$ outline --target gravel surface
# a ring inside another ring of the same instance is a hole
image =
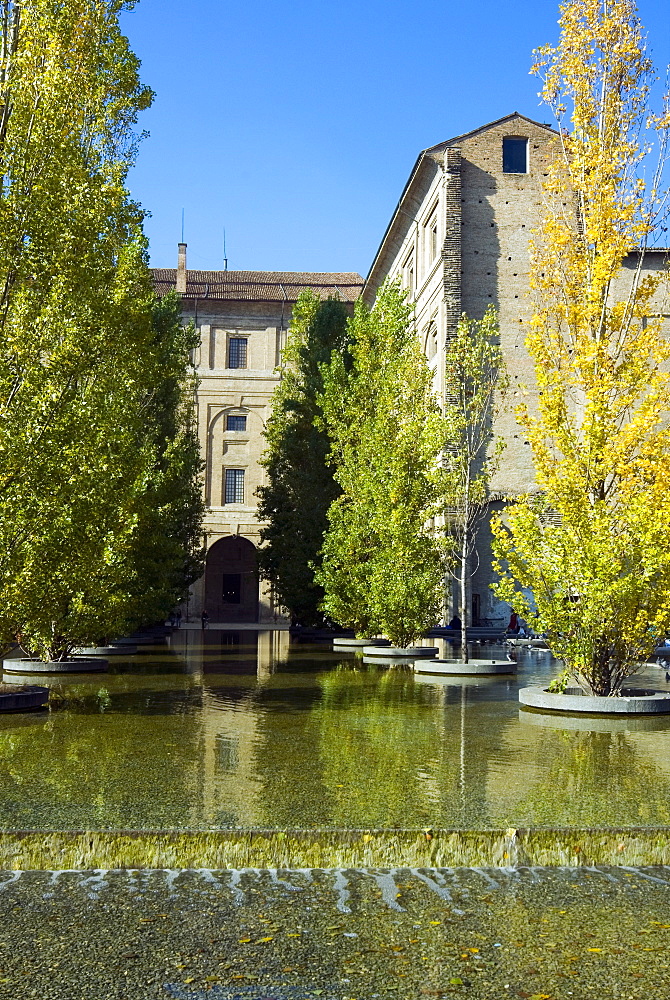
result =
[[[374,869],[366,871],[184,871],[0,872],[0,1000],[202,1000],[359,1000],[461,996],[481,1000],[522,997],[537,1000],[645,1000],[670,997],[670,868],[638,869]]]

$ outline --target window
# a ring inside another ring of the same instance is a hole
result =
[[[229,341],[229,350],[228,367],[232,369],[242,369],[247,367],[247,338],[231,337]]]
[[[432,360],[436,356],[438,349],[438,339],[437,326],[434,320],[432,321],[429,327],[426,335],[425,352],[428,360]]]
[[[425,245],[426,251],[426,259],[428,264],[431,264],[436,258],[438,250],[438,232],[437,213],[434,213],[426,225],[425,231],[426,235]]]
[[[247,429],[247,417],[244,415],[240,415],[228,414],[226,422],[226,431],[245,432]]]
[[[244,503],[244,476],[245,474],[243,469],[225,469],[225,504],[239,504]]]
[[[415,273],[414,268],[414,256],[412,253],[406,260],[403,266],[403,285],[410,292],[410,296],[414,291],[415,284],[414,277]]]
[[[503,138],[503,172],[508,173],[528,173],[528,140],[525,138],[509,138]]]

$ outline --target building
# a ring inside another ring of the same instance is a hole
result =
[[[184,321],[193,321],[200,334],[198,412],[202,453],[206,462],[207,542],[208,554],[205,578],[196,585],[189,612],[193,618],[206,606],[212,621],[271,621],[277,612],[266,589],[259,595],[255,571],[255,551],[260,531],[254,494],[264,472],[258,463],[264,447],[262,433],[293,305],[301,291],[310,288],[323,298],[334,294],[351,305],[361,293],[370,305],[384,280],[400,278],[414,303],[417,332],[434,374],[436,392],[444,394],[444,351],[462,313],[478,319],[492,303],[499,316],[501,342],[511,382],[511,404],[524,386],[532,394],[533,366],[525,347],[525,322],[532,312],[529,291],[529,238],[542,219],[543,180],[556,149],[557,133],[549,126],[515,113],[420,152],[388,225],[365,282],[357,273],[328,274],[186,271],[186,245],[180,245],[178,268],[153,272],[159,295],[173,288],[182,296]],[[491,507],[498,510],[519,494],[535,490],[531,450],[509,407],[494,428],[508,443],[492,486]],[[471,620],[500,619],[510,609],[499,604],[491,590],[490,534],[485,526],[478,537],[478,568],[471,582]],[[667,266],[668,250],[650,250],[644,255],[643,270],[657,271]],[[670,310],[667,285],[658,291],[653,310],[664,318],[670,337]],[[617,294],[623,295],[630,275],[640,262],[635,254],[623,266]]]
[[[414,302],[417,329],[424,351],[435,372],[436,391],[444,393],[444,349],[463,312],[478,320],[492,303],[498,312],[501,343],[510,378],[512,405],[522,384],[532,393],[534,381],[532,362],[524,346],[524,324],[531,312],[529,293],[529,237],[541,220],[544,178],[548,162],[555,154],[558,135],[551,127],[515,113],[421,152],[398,202],[366,279],[364,298],[371,305],[380,286],[388,278],[401,280]],[[507,443],[500,469],[492,484],[492,507],[497,510],[517,495],[535,490],[531,450],[509,407],[494,429]],[[490,589],[491,575],[490,532],[484,527],[477,541],[479,567],[471,580],[472,620],[499,619],[510,611],[507,605],[500,605]],[[667,265],[668,250],[647,251],[643,269],[655,271]],[[667,287],[659,291],[655,308],[664,317],[670,335]],[[622,269],[620,292],[624,292],[629,272],[637,266],[637,255],[632,255]]]
[[[193,322],[201,338],[195,364],[200,382],[197,401],[198,427],[202,455],[205,462],[206,534],[207,563],[204,577],[194,585],[186,616],[194,619],[206,608],[211,622],[272,622],[278,614],[269,591],[257,580],[255,551],[261,536],[254,490],[263,482],[264,471],[259,463],[264,447],[263,432],[268,415],[271,395],[279,379],[278,368],[294,304],[302,291],[310,290],[323,299],[334,296],[351,305],[360,295],[364,279],[356,273],[312,273],[187,270],[186,245],[180,243],[177,269],[155,269],[152,275],[159,296],[175,290],[181,295],[184,323]]]

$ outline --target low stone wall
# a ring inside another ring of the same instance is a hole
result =
[[[522,705],[532,708],[567,713],[585,713],[615,715],[630,714],[670,714],[670,692],[629,691],[618,697],[600,697],[574,693],[552,693],[540,687],[533,686],[520,689],[519,700]]]

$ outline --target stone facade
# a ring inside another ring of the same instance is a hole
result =
[[[322,298],[335,294],[351,305],[361,293],[370,305],[384,279],[400,277],[414,302],[417,332],[432,369],[437,394],[444,396],[444,349],[463,312],[478,319],[492,303],[499,316],[501,342],[511,382],[510,405],[494,429],[508,444],[493,485],[492,507],[499,510],[512,497],[535,489],[530,447],[511,412],[522,391],[528,392],[531,407],[534,380],[531,360],[524,346],[526,321],[532,309],[529,294],[529,238],[541,219],[544,180],[548,163],[555,154],[558,135],[551,127],[516,113],[423,151],[418,158],[385,233],[365,283],[356,273],[328,274],[187,271],[185,245],[180,245],[177,269],[153,272],[159,295],[175,288],[181,295],[185,322],[193,321],[202,338],[196,361],[199,378],[198,415],[202,455],[205,460],[207,573],[196,586],[188,611],[192,619],[206,607],[212,621],[269,622],[278,616],[269,593],[262,589],[259,604],[254,552],[260,538],[254,491],[264,478],[259,462],[264,446],[263,432],[293,305],[302,289],[311,288]],[[501,621],[509,609],[498,602],[491,591],[490,535],[485,528],[478,537],[479,568],[472,580],[472,619]],[[663,317],[670,337],[670,309],[667,284],[659,290],[652,310]],[[667,266],[668,251],[648,251],[643,269],[656,271]],[[625,262],[615,294],[622,295],[638,260]]]
[[[444,393],[444,350],[462,312],[479,319],[491,303],[498,312],[501,342],[511,382],[509,409],[500,418],[495,429],[508,442],[501,465],[493,484],[494,507],[499,508],[511,497],[535,489],[530,447],[511,410],[524,385],[532,398],[534,380],[531,360],[524,346],[525,324],[532,310],[529,294],[529,237],[541,220],[543,182],[548,161],[555,155],[558,136],[552,128],[516,113],[421,152],[393,215],[366,280],[364,298],[371,304],[384,279],[400,277],[414,301],[418,336],[435,373],[435,390]],[[498,603],[490,589],[491,575],[490,536],[486,529],[478,536],[479,568],[472,581],[472,618],[501,620],[510,609]],[[648,252],[643,267],[656,271],[667,263],[667,251]],[[670,315],[666,287],[658,293],[655,309],[668,320]],[[620,293],[635,262],[630,260],[622,270]]]
[[[259,462],[265,446],[263,432],[269,414],[270,398],[279,378],[278,369],[294,303],[302,291],[310,289],[321,298],[336,296],[351,305],[359,296],[364,280],[357,274],[245,272],[207,272],[186,270],[186,245],[180,245],[178,269],[154,270],[154,282],[159,295],[175,289],[181,294],[184,323],[193,322],[201,338],[195,362],[200,382],[197,399],[198,427],[205,472],[207,570],[204,577],[195,584],[186,615],[193,620],[206,608],[211,622],[272,622],[279,615],[267,587],[258,587],[255,565],[255,549],[261,539],[255,490],[263,481],[264,472]]]

